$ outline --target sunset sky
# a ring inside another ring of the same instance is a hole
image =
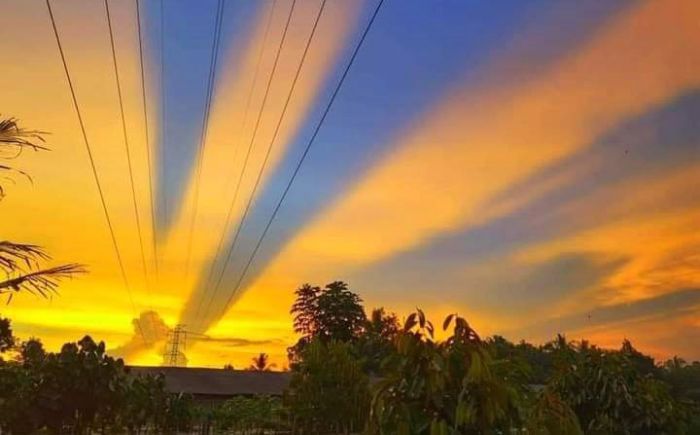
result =
[[[113,353],[134,364],[161,364],[167,329],[181,322],[192,333],[186,352],[190,366],[246,366],[253,355],[267,351],[280,368],[286,364],[286,348],[296,340],[288,312],[297,286],[343,280],[371,307],[381,306],[402,316],[420,306],[435,320],[455,311],[466,317],[482,335],[497,334],[541,343],[559,332],[614,348],[625,338],[653,356],[700,359],[700,3],[695,0],[597,1],[464,1],[384,0],[286,198],[250,265],[245,267],[378,4],[376,0],[327,0],[287,107],[281,115],[322,1],[318,0],[225,0],[206,138],[201,144],[219,0],[140,0],[147,120],[144,116],[136,7],[134,0],[109,0],[145,257],[140,250],[104,1],[55,0],[51,3],[129,283],[128,289],[122,280],[44,0],[0,0],[0,50],[5,58],[0,73],[0,116],[17,118],[24,128],[43,130],[50,152],[25,153],[10,163],[33,176],[33,184],[20,177],[6,186],[6,196],[0,203],[0,239],[43,245],[54,257],[51,263],[80,262],[90,273],[62,283],[58,295],[47,301],[24,293],[0,308],[20,337],[38,336],[52,349],[86,334],[105,340]],[[142,318],[149,344],[136,334],[133,319]],[[149,194],[148,143],[151,148],[153,204]],[[250,197],[251,207],[235,237]]]

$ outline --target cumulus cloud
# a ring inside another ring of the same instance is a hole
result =
[[[170,329],[157,312],[153,311],[145,311],[140,314],[139,318],[132,320],[133,330],[133,336],[124,344],[114,349],[109,351],[110,355],[126,359],[132,358],[141,353],[147,350],[153,349],[157,345],[162,343],[167,339]]]

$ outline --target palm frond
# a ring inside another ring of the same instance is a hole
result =
[[[66,278],[70,278],[75,275],[87,272],[86,268],[82,265],[73,263],[54,267],[41,269],[40,263],[51,259],[50,255],[37,245],[16,243],[8,241],[0,241],[0,268],[6,273],[7,277],[4,281],[0,281],[0,294],[14,292],[22,290],[44,297],[56,292],[59,280]]]
[[[15,118],[7,118],[5,119],[0,119],[0,147],[4,152],[10,148],[16,153],[21,153],[21,150],[28,148],[32,149],[36,151],[41,150],[50,150],[43,145],[44,141],[43,136],[48,133],[36,130],[28,130],[19,127]]]
[[[75,275],[87,272],[85,266],[73,263],[21,274],[18,276],[0,282],[0,294],[12,292],[24,291],[44,297],[48,297],[52,294],[55,294],[60,280],[67,278],[71,278]]]
[[[0,241],[0,270],[6,273],[6,279],[0,282],[0,294],[10,293],[10,299],[15,292],[24,291],[44,297],[56,292],[60,280],[70,278],[76,274],[85,273],[86,269],[82,264],[73,263],[42,269],[41,262],[50,260],[50,256],[40,247],[36,245],[16,243],[8,241]],[[19,156],[25,148],[35,151],[49,149],[43,145],[45,132],[20,128],[15,118],[0,119],[0,159],[13,159]],[[0,172],[13,172],[25,176],[31,181],[31,177],[27,173],[6,165],[0,165]],[[3,175],[0,179],[14,183],[12,179]],[[0,199],[4,193],[2,184],[0,184]]]
[[[28,148],[34,151],[49,150],[43,143],[44,142],[43,135],[48,134],[41,131],[24,129],[19,127],[15,118],[0,119],[0,159],[7,160],[17,158],[24,150]],[[32,181],[31,177],[25,172],[7,165],[0,165],[0,172],[5,171],[19,174]],[[4,195],[4,188],[0,183],[0,200]],[[7,176],[2,178],[8,179]]]
[[[39,246],[31,244],[24,244],[7,241],[0,241],[0,268],[8,273],[19,270],[29,270],[39,267],[39,261],[50,260],[50,256]]]

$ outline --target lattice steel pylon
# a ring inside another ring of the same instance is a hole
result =
[[[173,329],[168,332],[168,338],[163,357],[164,365],[174,367],[181,367],[186,366],[187,360],[185,355],[187,335],[187,332],[184,324],[177,324]]]

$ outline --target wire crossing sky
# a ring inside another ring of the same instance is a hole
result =
[[[484,334],[501,333],[512,339],[545,340],[560,332],[615,348],[625,336],[655,355],[700,358],[700,195],[700,63],[697,2],[686,0],[554,3],[543,0],[488,2],[398,0],[233,2],[228,0],[109,2],[109,22],[102,2],[83,0],[50,3],[71,81],[69,88],[44,0],[5,0],[0,18],[0,48],[12,61],[0,73],[4,84],[0,113],[18,118],[23,127],[46,131],[51,152],[25,154],[15,161],[34,178],[34,184],[16,182],[1,203],[3,238],[41,244],[59,260],[89,264],[90,275],[62,284],[60,296],[49,302],[17,297],[5,310],[21,336],[39,335],[52,347],[86,333],[105,339],[131,363],[159,364],[166,329],[178,323],[213,337],[188,349],[189,364],[215,366],[248,359],[263,350],[282,363],[287,345],[295,341],[288,313],[295,287],[342,279],[362,295],[368,307],[382,306],[400,315],[419,306],[435,318],[456,310]]]

